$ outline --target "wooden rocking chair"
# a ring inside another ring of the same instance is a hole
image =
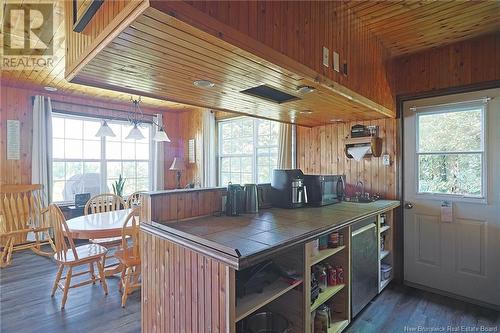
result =
[[[30,249],[37,254],[45,256],[51,256],[54,252],[45,252],[40,249],[42,245],[49,244],[55,252],[55,246],[49,233],[49,229],[51,228],[49,218],[46,213],[48,208],[43,207],[42,200],[42,186],[38,184],[31,185],[2,185],[0,191],[0,268],[8,266],[12,261],[12,255],[14,251],[26,249]],[[31,234],[35,239],[28,239]]]

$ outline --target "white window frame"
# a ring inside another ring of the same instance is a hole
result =
[[[415,146],[415,168],[416,180],[415,194],[417,198],[425,200],[466,202],[475,203],[482,203],[486,204],[488,200],[487,175],[488,177],[487,162],[487,138],[488,136],[486,123],[487,115],[487,106],[486,102],[464,102],[450,105],[423,107],[421,111],[417,107],[416,114],[416,129],[415,133],[416,137]],[[482,166],[481,171],[481,196],[476,196],[427,192],[420,192],[419,179],[419,167],[420,155],[453,155],[468,154],[480,154]],[[419,150],[419,126],[420,124],[419,117],[425,115],[438,114],[469,111],[475,109],[481,109],[481,150],[461,152],[448,151],[434,152],[427,152],[421,153]]]
[[[222,173],[221,162],[223,158],[240,157],[248,157],[252,158],[252,182],[257,184],[258,176],[258,150],[264,148],[269,148],[267,149],[275,148],[279,149],[279,142],[275,145],[269,146],[258,146],[258,129],[257,122],[262,119],[245,116],[241,116],[239,117],[234,117],[227,119],[222,119],[217,121],[217,133],[218,138],[217,151],[217,184],[220,186],[226,186],[223,184],[221,184],[221,175]],[[222,154],[222,132],[220,129],[220,124],[237,121],[246,118],[252,119],[253,123],[253,150],[252,154]],[[262,120],[270,121],[272,120],[263,119]]]
[[[148,162],[148,190],[152,190],[152,182],[153,160],[154,156],[152,153],[154,149],[154,142],[152,139],[152,124],[148,122],[144,122],[143,124],[147,125],[147,130],[149,133],[149,160],[113,159],[106,159],[106,137],[101,137],[100,140],[101,150],[100,159],[90,159],[58,158],[52,158],[51,168],[53,167],[52,163],[55,162],[89,162],[100,163],[101,176],[100,179],[100,192],[103,193],[103,189],[105,189],[107,184],[107,162],[134,162],[138,161],[143,162]],[[53,116],[68,119],[102,121],[102,118],[82,115],[78,115],[59,111],[53,111]],[[107,120],[107,124],[128,124],[128,121],[122,120]],[[74,201],[52,201],[55,203],[65,205],[74,203]],[[140,130],[146,130],[143,126]],[[66,140],[66,136],[62,139]],[[52,184],[54,181],[52,178]]]

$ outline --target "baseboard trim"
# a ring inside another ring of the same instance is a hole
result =
[[[498,305],[480,301],[466,297],[455,294],[441,290],[422,285],[405,280],[404,280],[403,284],[407,286],[419,289],[455,299],[480,306],[498,311],[500,311],[500,306]]]

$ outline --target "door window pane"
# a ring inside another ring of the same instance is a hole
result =
[[[430,114],[421,114],[418,118],[418,151],[422,153],[427,152],[457,152],[478,151],[482,149],[482,110],[467,110],[469,111],[449,112]]]
[[[423,155],[419,156],[419,192],[424,193],[432,193],[451,194],[473,196],[481,196],[481,181],[482,165],[481,154],[437,154],[435,155]]]
[[[417,161],[418,193],[453,195],[458,196],[484,197],[483,188],[483,178],[485,174],[484,165],[484,136],[483,125],[484,109],[480,106],[475,108],[427,113],[423,112],[417,115],[418,138],[417,143]]]

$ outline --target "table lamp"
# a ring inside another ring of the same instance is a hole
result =
[[[175,157],[169,169],[170,170],[176,171],[177,185],[176,189],[180,189],[181,187],[180,185],[181,171],[185,170],[185,167],[184,162],[182,159]]]

